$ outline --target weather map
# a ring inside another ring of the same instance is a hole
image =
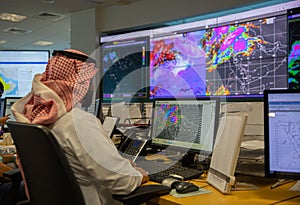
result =
[[[287,74],[286,68],[287,60],[286,58],[287,54],[286,50],[287,46],[286,37],[286,16],[279,16],[275,17],[242,23],[237,25],[232,25],[215,28],[208,32],[206,37],[202,44],[203,45],[210,60],[207,65],[208,73],[208,81],[207,90],[208,94],[226,95],[253,94],[262,94],[264,89],[279,88],[286,88],[287,84],[286,80]],[[221,82],[214,76],[220,76]]]
[[[186,105],[180,105],[173,103],[175,104],[163,104],[158,107],[155,116],[156,120],[156,129],[152,130],[156,133],[152,135],[162,139],[183,141],[188,142],[200,142],[200,137],[201,129],[200,122],[202,119],[202,109],[203,109],[202,105],[196,106],[197,107]]]
[[[113,98],[123,100],[127,98],[143,98],[147,97],[146,91],[144,89],[147,85],[145,81],[145,71],[143,68],[147,66],[146,52],[148,41],[144,38],[127,41],[118,41],[110,43],[105,44],[102,46],[103,50],[103,72],[104,74],[102,78],[103,86],[103,96],[105,100],[109,100]]]
[[[18,87],[18,80],[17,76],[18,76],[17,70],[13,69],[9,69],[9,70],[0,66],[0,82],[3,84],[4,88],[4,93],[7,95],[17,95]]]
[[[202,48],[197,46],[196,42],[184,37],[182,34],[178,36],[161,39],[154,39],[150,44],[150,49],[151,53],[150,58],[150,96],[161,97],[177,97],[179,96],[192,97],[196,95],[205,95],[206,61],[205,53]]]
[[[181,97],[211,95],[239,95],[262,94],[264,89],[279,88],[286,88],[287,84],[286,80],[287,76],[287,72],[286,68],[287,64],[286,15],[283,15],[274,17],[236,24],[220,26],[203,30],[189,32],[178,34],[173,37],[167,37],[159,39],[152,39],[151,44],[150,75],[151,96],[156,97]]]
[[[288,74],[289,72],[288,80],[289,88],[292,89],[299,89],[300,87],[300,16],[299,14],[300,10],[296,8],[296,12],[292,10],[288,17],[289,31],[289,43],[288,64]]]
[[[295,42],[291,45],[290,55],[289,53],[288,61],[288,65],[289,77],[288,81],[289,85],[289,88],[294,89],[299,89],[300,83],[299,75],[300,73],[300,42],[298,39],[297,41],[293,41]]]
[[[27,94],[31,90],[32,80],[35,74],[44,72],[49,58],[49,51],[45,50],[36,50],[38,51],[28,50],[25,51],[21,50],[2,50],[0,53],[0,81],[4,86],[4,92],[2,97],[21,97]]]

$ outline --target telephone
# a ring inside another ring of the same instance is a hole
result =
[[[137,158],[145,149],[148,141],[145,137],[139,136],[137,136],[137,133],[133,130],[127,135],[119,147],[119,151],[123,157],[129,159],[133,162],[137,159]]]

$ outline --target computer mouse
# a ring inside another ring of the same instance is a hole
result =
[[[175,185],[176,192],[180,194],[190,193],[191,192],[198,191],[199,189],[200,188],[196,185],[192,183],[188,182],[180,181],[182,182],[177,182]]]

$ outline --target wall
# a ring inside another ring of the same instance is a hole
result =
[[[251,5],[264,2],[279,2],[277,1],[247,0],[198,0],[140,0],[127,5],[118,5],[105,8],[98,8],[85,10],[73,13],[71,16],[71,47],[77,49],[81,50],[87,53],[92,53],[99,45],[99,35],[108,31],[125,30],[129,30],[133,28],[140,28],[146,26],[162,24],[162,23],[203,15],[208,15],[220,11],[227,11],[230,9],[235,9],[241,7],[248,6],[251,10]]]
[[[71,48],[80,50],[86,53],[90,53],[94,51],[96,49],[97,45],[98,38],[97,37],[96,22],[95,13],[96,13],[95,9],[87,9],[89,10],[85,10],[77,12],[71,15]]]
[[[188,0],[142,0],[133,3],[129,5],[108,7],[104,9],[98,9],[99,17],[98,15],[97,21],[98,31],[109,31],[142,26],[147,25],[155,24],[190,17],[213,13],[213,12],[222,11],[239,7],[262,2],[257,0]]]

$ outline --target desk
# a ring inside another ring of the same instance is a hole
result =
[[[7,163],[12,162],[15,157],[16,149],[15,145],[3,145],[3,141],[1,139],[0,141],[0,155],[2,158],[3,163]]]
[[[273,179],[267,179],[258,177],[254,177],[242,176],[242,178],[248,178],[243,181],[254,184],[260,187],[260,190],[249,190],[245,191],[239,190],[233,191],[228,195],[223,194],[213,187],[209,185],[203,180],[190,180],[199,186],[211,191],[211,193],[196,196],[181,198],[177,198],[170,195],[163,196],[159,198],[157,203],[164,205],[178,205],[182,204],[187,205],[247,205],[276,205],[274,204],[283,205],[300,205],[300,192],[289,191],[289,188],[293,186],[295,182],[288,183],[280,186],[274,189],[270,189],[270,186],[277,181]],[[237,177],[238,181],[242,181]]]

